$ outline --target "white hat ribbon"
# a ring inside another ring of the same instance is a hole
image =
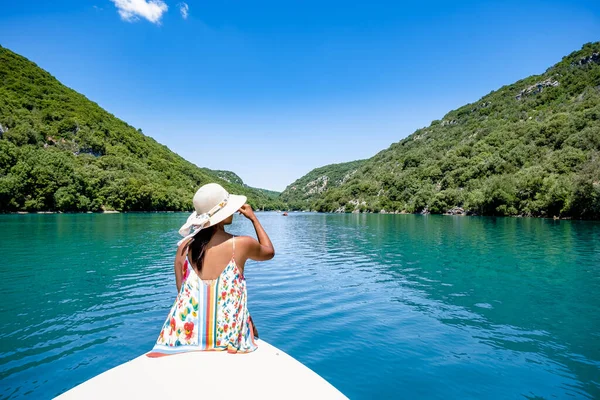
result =
[[[186,222],[179,230],[179,234],[184,237],[190,234],[193,227],[196,229],[201,228],[208,222],[210,218],[207,213],[205,213],[198,215],[195,210],[188,218]]]
[[[179,230],[179,235],[186,237],[194,234],[203,229],[205,225],[209,222],[211,217],[223,208],[227,203],[229,199],[229,193],[223,201],[222,201],[207,212],[202,214],[199,214],[195,211],[189,216],[186,222]],[[193,234],[191,232],[193,227],[195,230]]]

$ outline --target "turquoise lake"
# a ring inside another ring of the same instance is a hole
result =
[[[267,262],[246,264],[250,309],[261,338],[285,351],[321,375],[350,398],[424,398],[439,399],[600,398],[600,222],[508,218],[401,215],[375,215],[291,213],[288,218],[276,213],[257,213],[276,247],[276,258]],[[0,291],[2,295],[0,343],[0,398],[53,397],[100,373],[150,350],[176,295],[172,264],[179,228],[188,215],[183,213],[150,214],[0,215]],[[237,215],[229,231],[236,234],[253,234],[251,223]]]

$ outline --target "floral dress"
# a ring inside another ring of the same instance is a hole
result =
[[[247,291],[245,278],[236,265],[233,254],[231,259],[219,277],[208,284],[200,279],[186,257],[183,268],[183,280],[180,291],[172,307],[164,324],[154,347],[148,356],[153,357],[191,351],[227,351],[231,353],[247,353],[256,350],[255,336],[251,318],[247,308]],[[235,251],[235,238],[233,238],[233,248]]]

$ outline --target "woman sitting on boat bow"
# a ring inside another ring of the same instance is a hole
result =
[[[264,261],[273,258],[275,253],[273,245],[244,196],[230,194],[220,185],[213,183],[202,186],[194,195],[193,202],[195,210],[178,232],[185,237],[179,242],[174,265],[178,295],[170,311],[152,351],[146,355],[154,357],[191,351],[225,350],[232,353],[246,353],[254,351],[257,347],[254,339],[258,336],[247,307],[247,293],[244,269],[246,260]],[[248,236],[235,237],[225,231],[225,225],[231,224],[236,211],[253,222],[258,241]]]

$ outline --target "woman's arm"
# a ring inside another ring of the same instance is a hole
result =
[[[183,272],[183,267],[185,260],[186,255],[190,241],[188,240],[180,245],[177,250],[177,251],[174,263],[174,269],[176,281],[177,292],[179,293],[182,284]]]
[[[246,254],[248,258],[257,261],[263,261],[272,259],[275,255],[275,251],[270,239],[254,213],[250,205],[246,204],[240,208],[239,212],[246,217],[253,223],[258,238],[258,242],[252,238],[248,237],[243,237],[243,244],[246,249]]]

